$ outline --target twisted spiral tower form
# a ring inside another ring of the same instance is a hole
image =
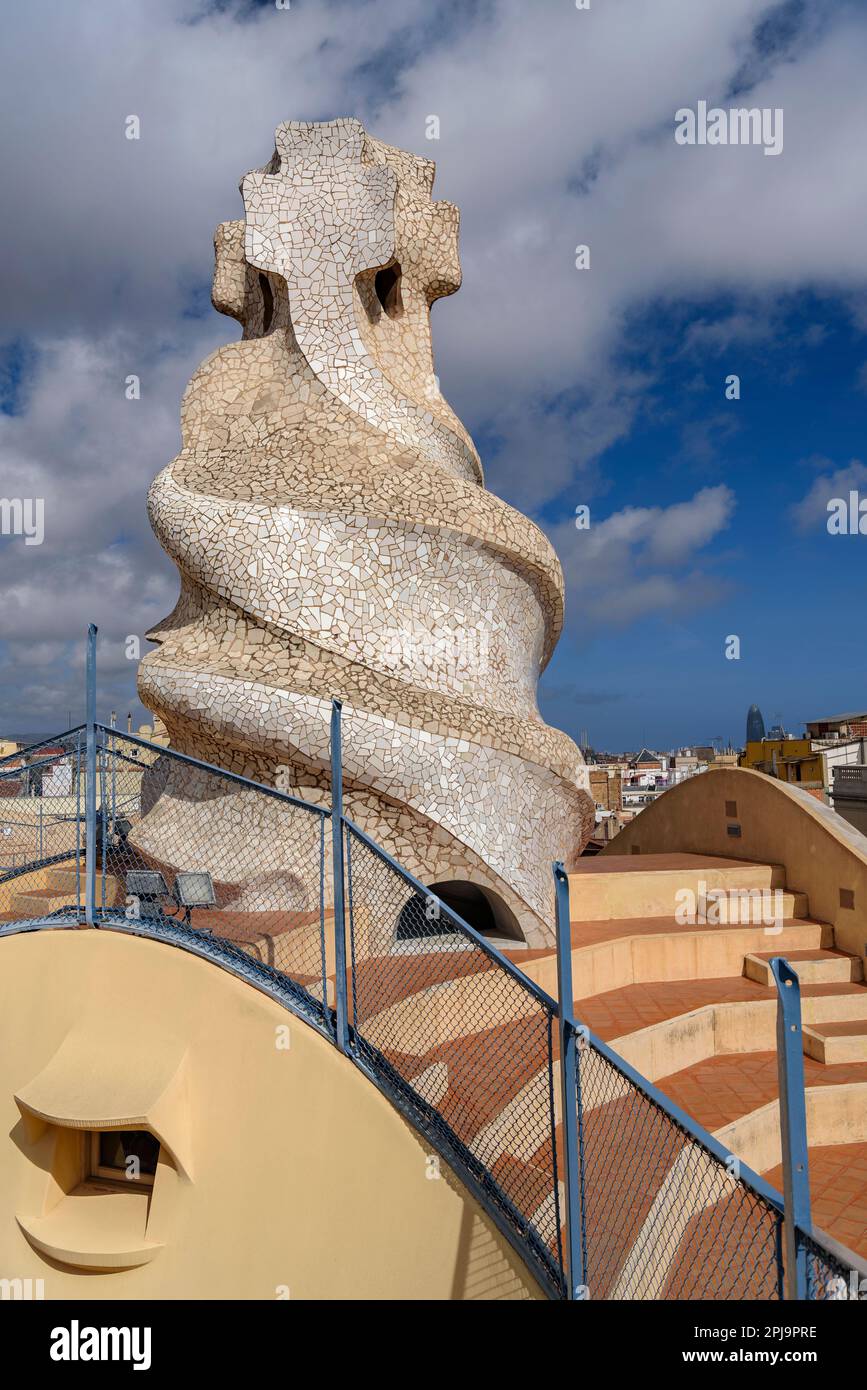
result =
[[[497,931],[539,944],[552,939],[551,859],[577,855],[593,824],[586,769],[573,741],[542,723],[536,703],[537,680],[558,638],[563,616],[562,576],[555,553],[536,526],[485,489],[479,459],[467,433],[440,393],[433,369],[429,316],[432,302],[459,289],[458,209],[431,199],[434,164],[373,140],[355,119],[280,125],[273,159],[241,181],[246,218],[217,228],[213,304],[242,323],[242,339],[215,351],[193,375],[182,406],[182,451],[150,487],[149,512],[155,534],[180,571],[181,591],[175,610],[148,635],[157,645],[140,666],[140,698],[164,721],[174,747],[313,801],[329,799],[328,733],[331,696],[343,699],[345,788],[347,812],[422,881],[469,903],[481,894]],[[159,826],[142,835],[158,858]]]

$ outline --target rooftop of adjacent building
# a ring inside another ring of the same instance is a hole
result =
[[[867,711],[859,711],[838,715],[825,717],[807,722],[805,727],[809,728],[819,726],[828,726],[849,724],[853,722],[867,721]]]

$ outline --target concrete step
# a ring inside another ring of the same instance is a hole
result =
[[[700,902],[704,919],[708,925],[769,925],[787,920],[807,918],[809,909],[808,899],[805,893],[783,889],[753,889],[736,888],[725,890],[725,896],[718,896],[714,890],[709,890]]]
[[[50,889],[44,888],[15,893],[10,907],[15,920],[28,919],[48,915],[76,903],[76,893],[57,893]]]
[[[616,1036],[610,1007],[603,999],[576,1002],[577,1017],[597,1030],[609,1045],[651,1081],[717,1055],[776,1051],[777,990],[767,989],[742,976],[723,981],[688,981],[678,999],[678,987],[665,986],[656,1003],[656,1009],[672,1010],[655,1020],[653,1016],[654,1001],[646,986],[633,986],[631,1001],[621,992],[615,1008],[626,1027]],[[822,1031],[827,1024],[846,1032],[867,1027],[867,990],[861,983],[845,983],[802,986],[802,1016],[805,1023]]]
[[[750,954],[744,957],[744,975],[766,986],[773,986],[774,982],[769,960],[778,955],[784,955],[796,972],[801,982],[812,984],[843,982],[857,982],[863,980],[862,959],[832,950],[780,951]]]
[[[785,890],[785,875],[781,866],[720,857],[686,854],[602,855],[583,859],[569,878],[572,923],[654,916],[672,916],[688,907],[689,894],[694,900],[694,910],[698,913],[709,892],[731,894],[731,903],[744,905],[743,894],[749,894],[760,901],[763,893],[770,894],[770,902],[783,916],[804,915],[808,907],[804,894],[783,895],[783,900],[775,899],[773,890]],[[724,901],[718,905],[721,912],[726,906]],[[731,920],[745,920],[742,915]]]
[[[83,857],[79,876],[74,865],[59,865],[48,868],[45,872],[44,887],[55,893],[75,893],[79,880],[83,887],[85,876],[85,865]],[[107,897],[120,886],[120,882],[116,876],[109,874],[105,878]],[[97,863],[97,894],[101,897],[101,886],[103,879],[102,867]]]
[[[54,868],[46,872],[46,886],[41,888],[22,889],[13,895],[10,906],[13,919],[19,920],[48,915],[76,903],[79,897],[84,900],[85,882],[83,867],[79,885],[74,869]],[[110,905],[122,900],[118,880],[110,875],[105,878],[105,902]],[[97,903],[101,904],[103,900],[102,878],[100,874],[96,883]]]
[[[830,1022],[814,1023],[803,1026],[803,1049],[805,1054],[827,1065],[857,1062],[867,1062],[867,1019]]]
[[[504,954],[510,955],[510,953],[519,957],[522,953],[526,953],[530,948],[526,942],[519,942],[512,938],[485,934],[489,944]]]
[[[75,894],[78,877],[78,872],[74,864],[72,866],[61,864],[47,869],[45,875],[45,888],[57,893],[70,893]],[[84,863],[82,858],[80,874],[81,882],[84,882]]]
[[[674,920],[658,919],[659,927],[651,931],[628,919],[622,922],[598,924],[606,930],[604,937],[580,946],[581,924],[572,926],[572,957],[574,997],[578,999],[635,984],[719,978],[744,974],[744,956],[770,944],[775,948],[770,954],[791,956],[793,952],[821,953],[823,943],[832,944],[832,929],[825,924],[803,920],[789,922],[772,934],[760,927],[706,927],[702,929],[680,928]],[[556,953],[549,951],[530,953],[530,960],[513,955],[513,962],[530,978],[555,997],[557,993]]]

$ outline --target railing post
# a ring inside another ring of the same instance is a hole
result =
[[[343,1053],[349,1050],[347,997],[344,886],[344,843],[341,716],[342,702],[338,699],[332,699],[331,728],[332,840],[334,921],[336,1042]]]
[[[116,803],[116,780],[117,758],[117,738],[112,734],[110,749],[111,765],[111,834],[114,837],[117,816]],[[116,712],[112,710],[110,723],[113,731],[116,727]]]
[[[95,927],[96,833],[96,647],[97,626],[91,623],[88,628],[86,664],[86,749],[85,814],[85,919],[87,927]]]
[[[584,1285],[581,1197],[579,1167],[578,1073],[576,1028],[573,1003],[570,912],[568,879],[563,864],[557,861],[553,867],[555,880],[560,1057],[562,1092],[562,1121],[565,1191],[565,1237],[566,1277],[567,1299],[574,1300],[581,1298]]]
[[[784,958],[776,957],[769,962],[778,993],[777,1030],[777,1048],[785,1220],[785,1298],[791,1300],[807,1299],[806,1251],[798,1238],[798,1229],[810,1232],[811,1218],[800,990],[798,976]]]

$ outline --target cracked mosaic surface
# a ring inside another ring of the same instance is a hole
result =
[[[140,698],[164,720],[174,747],[315,801],[328,801],[328,728],[332,695],[343,699],[346,811],[425,883],[468,878],[504,902],[514,930],[534,944],[550,941],[553,916],[550,861],[576,858],[593,825],[586,769],[573,741],[542,723],[536,701],[537,682],[563,626],[562,576],[553,548],[534,524],[486,490],[473,442],[440,393],[434,372],[429,319],[431,303],[459,288],[458,210],[431,198],[434,164],[371,138],[356,120],[280,125],[272,160],[242,180],[246,220],[222,224],[215,236],[214,306],[242,323],[241,340],[214,351],[193,376],[182,405],[182,451],[150,487],[149,512],[156,535],[181,572],[181,592],[175,611],[147,635],[159,645],[140,666]],[[214,809],[201,806],[202,832]]]

